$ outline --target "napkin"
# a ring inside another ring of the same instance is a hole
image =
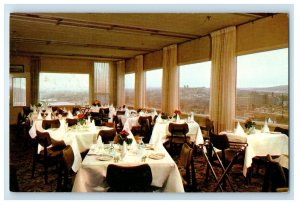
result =
[[[51,120],[51,113],[48,113],[45,119],[47,120]]]
[[[74,119],[74,117],[70,111],[69,109],[68,113],[67,118],[72,119]]]
[[[270,132],[267,121],[266,119],[263,127],[261,130],[262,133],[269,133]]]
[[[237,124],[236,130],[235,128],[234,134],[240,136],[245,135],[244,129],[242,128],[239,122]]]
[[[161,114],[159,114],[156,120],[157,123],[161,123],[162,121]]]
[[[43,119],[41,115],[41,112],[39,112],[37,119]]]
[[[191,119],[190,117],[191,121],[194,121],[194,112],[191,112]]]
[[[178,113],[177,115],[176,120],[176,122],[180,122],[180,118]]]

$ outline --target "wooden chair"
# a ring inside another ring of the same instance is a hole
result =
[[[218,183],[215,191],[219,190],[224,191],[223,187],[226,187],[225,178],[228,183],[232,191],[235,191],[232,184],[229,173],[234,165],[238,164],[243,165],[246,147],[247,147],[247,143],[237,142],[229,142],[227,135],[223,134],[219,135],[210,132],[209,137],[210,135],[210,140],[205,140],[205,143],[203,147],[203,153],[207,162],[207,166],[205,182],[208,183],[209,172],[212,172],[214,178]],[[218,179],[213,167],[217,167],[221,168],[223,173]]]
[[[188,143],[190,139],[186,134],[189,132],[189,128],[187,124],[187,123],[178,124],[176,123],[170,123],[168,129],[171,135],[168,138],[169,146],[169,150],[171,154],[175,154],[175,153],[180,151],[181,147],[184,143]]]
[[[75,173],[74,171],[73,173],[72,167],[74,160],[74,155],[72,147],[69,145],[67,145],[62,151],[62,157],[60,166],[60,170],[58,175],[57,186],[57,191],[70,192],[72,189],[73,181]]]
[[[152,192],[158,189],[157,187],[151,186],[152,180],[152,174],[150,166],[148,164],[144,164],[136,166],[120,166],[113,164],[109,164],[107,168],[107,174],[106,179],[107,183],[110,187],[108,191],[111,192]]]
[[[205,139],[209,139],[209,134],[210,132],[214,132],[214,125],[213,121],[207,118],[206,117],[205,123],[205,127],[203,126],[200,127],[203,134],[204,141]]]
[[[182,147],[178,160],[178,168],[184,168],[185,170],[185,174],[182,174],[181,172],[182,181],[185,188],[185,191],[192,191],[196,190],[196,181],[194,164],[193,159],[193,148],[191,147],[186,143],[185,142],[182,146]],[[190,181],[191,179],[191,173],[192,175],[192,185]]]
[[[100,130],[98,135],[97,138],[97,140],[100,135],[102,139],[102,141],[104,144],[109,144],[110,141],[114,141],[114,139],[116,135],[116,129],[114,128],[112,129],[104,130]]]
[[[66,124],[67,122],[69,127],[75,125],[77,125],[78,120],[75,118],[76,119],[67,118],[66,120]]]
[[[116,130],[118,133],[122,131],[123,129],[123,125],[121,119],[119,119],[120,114],[121,115],[125,115],[125,111],[121,111],[119,110],[115,113],[117,114],[113,117],[113,121],[115,124]]]
[[[288,191],[288,170],[284,171],[284,169],[278,162],[274,161],[272,157],[269,154],[266,156],[267,160],[266,170],[265,172],[264,181],[262,189],[263,192],[273,192]]]
[[[59,162],[61,157],[62,151],[66,146],[63,141],[60,141],[52,142],[50,136],[48,132],[44,132],[36,131],[37,135],[35,139],[34,140],[33,157],[32,174],[32,178],[34,177],[36,162],[43,164],[44,168],[44,175],[45,183],[48,183],[48,167],[54,165],[58,168]],[[43,149],[39,153],[38,150],[38,145],[41,145]]]
[[[109,108],[100,108],[100,111],[99,109],[101,116],[101,123],[106,122],[108,122],[109,118],[110,120],[109,115]]]
[[[42,128],[46,130],[50,128],[59,128],[60,126],[60,121],[57,119],[53,120],[43,120],[42,124]]]
[[[287,129],[282,128],[277,126],[277,127],[274,128],[274,132],[280,132],[288,136],[289,136],[289,130]]]

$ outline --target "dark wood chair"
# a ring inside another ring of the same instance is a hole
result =
[[[277,126],[277,127],[274,128],[274,132],[280,132],[288,136],[289,136],[289,130],[287,129],[282,128]]]
[[[57,119],[53,120],[43,120],[42,123],[42,128],[46,130],[50,128],[59,128],[60,126],[60,121]]]
[[[117,114],[113,117],[113,121],[115,124],[116,129],[118,133],[122,131],[123,130],[123,126],[122,121],[119,117],[122,115],[125,115],[125,111],[121,111],[119,110],[115,113]]]
[[[109,118],[110,120],[109,115],[109,108],[100,108],[100,111],[99,109],[101,116],[101,121],[102,125],[104,122],[108,122]]]
[[[169,149],[169,150],[172,155],[177,153],[181,150],[181,146],[185,143],[189,143],[190,137],[187,136],[188,131],[189,133],[189,128],[187,124],[187,123],[178,124],[176,123],[170,123],[168,129],[171,135],[168,137]]]
[[[107,169],[107,173],[106,180],[110,188],[107,190],[110,192],[152,192],[158,189],[157,187],[151,186],[152,180],[152,174],[150,166],[148,164],[144,164],[136,166],[120,166],[113,164],[109,164]]]
[[[209,134],[210,132],[214,132],[214,122],[208,118],[206,118],[205,122],[205,126],[202,126],[200,127],[203,135],[204,140],[205,139],[209,139]]]
[[[69,145],[67,145],[62,151],[62,156],[61,160],[60,169],[58,176],[57,185],[57,191],[60,192],[69,192],[72,190],[73,180],[74,182],[74,177],[76,174],[77,173],[73,172],[72,167],[74,160],[74,155],[72,147]]]
[[[98,135],[97,138],[97,140],[100,135],[102,139],[102,141],[104,144],[109,144],[110,141],[114,141],[116,134],[116,129],[114,128],[112,129],[104,130],[100,130]]]
[[[196,180],[194,164],[193,157],[193,148],[191,147],[186,143],[185,142],[182,146],[182,148],[177,162],[178,164],[178,168],[184,168],[185,170],[185,174],[182,174],[181,172],[182,181],[185,188],[185,191],[195,191],[196,189]],[[192,181],[192,182],[190,181],[191,179]]]
[[[37,162],[43,164],[44,168],[44,175],[45,183],[48,183],[48,167],[51,166],[56,165],[57,170],[58,169],[59,163],[61,157],[62,151],[66,146],[63,141],[52,141],[48,132],[44,132],[36,131],[37,136],[35,138],[33,144],[34,144],[33,153],[32,177],[33,179],[34,175]],[[41,145],[43,149],[39,153],[38,150],[38,145]]]
[[[77,125],[78,120],[75,118],[76,119],[67,118],[66,120],[66,124],[67,122],[69,127],[75,125]]]
[[[146,143],[147,143],[151,140],[150,139],[152,132],[152,124],[151,126],[152,120],[152,116],[139,116],[138,120],[139,126],[135,126],[131,128],[133,129],[131,130],[134,136],[137,136],[145,138],[142,140]]]
[[[230,178],[230,172],[233,165],[239,165],[243,166],[246,147],[248,146],[247,143],[237,142],[229,142],[228,138],[226,134],[217,135],[211,132],[209,134],[209,140],[205,140],[205,144],[203,148],[203,153],[207,162],[207,166],[205,182],[208,183],[208,179],[210,171],[212,173],[214,178],[218,183],[217,187],[215,189],[216,192],[219,188],[222,191],[224,191],[223,187],[226,187],[226,183],[228,183],[232,191],[235,191]],[[216,174],[213,167],[218,167],[222,169],[223,175],[219,178],[217,178]],[[221,150],[216,152],[216,149]]]

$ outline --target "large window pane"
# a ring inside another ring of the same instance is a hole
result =
[[[133,73],[129,74],[125,74],[125,104],[128,106],[134,106],[135,96],[135,88],[134,90],[135,84],[135,74]]]
[[[26,106],[26,78],[13,78],[13,106]]]
[[[162,97],[162,69],[158,69],[156,70],[146,71],[146,100],[145,104],[147,108],[152,108],[161,109]]]
[[[89,104],[89,74],[73,74],[51,73],[40,73],[39,88],[39,100],[47,102],[50,105],[84,105]]]
[[[110,88],[109,86],[110,82],[109,63],[94,63],[94,98],[100,101],[102,105],[103,104],[108,104],[110,103],[109,99],[110,93]]]
[[[237,94],[236,117],[239,119],[244,119],[251,117],[258,121],[264,121],[270,118],[275,123],[288,124],[288,49],[280,49],[271,51],[252,54],[237,57]]]
[[[196,114],[205,114],[205,115],[209,114],[210,87],[211,63],[210,61],[206,62],[198,63],[180,66],[180,93],[179,91],[180,97],[180,108],[182,112],[188,113],[192,111]]]

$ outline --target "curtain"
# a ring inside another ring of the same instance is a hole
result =
[[[39,102],[39,83],[39,75],[41,67],[41,62],[40,57],[32,57],[31,60],[31,66],[30,70],[31,80],[31,103],[36,104],[36,106]]]
[[[125,60],[122,60],[117,62],[117,106],[120,107],[124,105],[125,103],[125,84],[124,80],[125,76]]]
[[[110,88],[110,91],[109,100],[111,104],[116,105],[117,101],[116,103],[116,63],[114,62],[110,62],[109,65],[109,70],[110,86],[109,84]]]
[[[135,57],[135,107],[136,109],[145,107],[145,73],[143,69],[143,55],[140,55]]]
[[[226,130],[233,130],[234,128],[235,113],[236,85],[236,57],[235,53],[236,47],[236,27],[229,27],[224,29],[211,33],[212,41],[212,60],[211,79],[210,110],[210,118],[214,121],[215,127],[215,131],[218,132]]]
[[[94,65],[94,99],[100,100],[101,104],[108,104],[111,102],[109,101],[110,95],[110,76],[109,63],[95,62]]]
[[[178,96],[179,90],[179,70],[177,64],[177,45],[175,44],[176,45],[171,45],[167,47],[163,48],[163,70],[162,101],[162,112],[167,113],[165,114],[173,115],[174,111],[175,110],[179,108],[179,94]]]

